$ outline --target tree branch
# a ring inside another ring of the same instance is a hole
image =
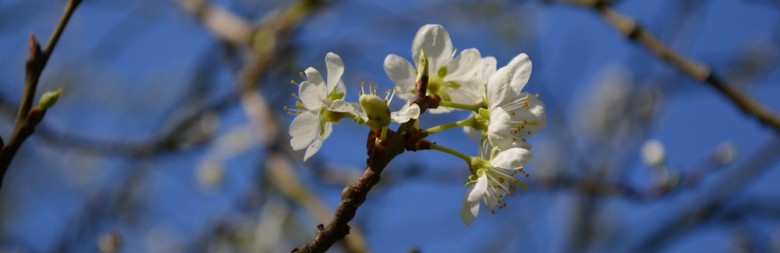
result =
[[[410,142],[415,140],[414,130],[417,121],[413,119],[398,127],[396,132],[388,133],[388,141],[380,141],[378,129],[369,131],[367,142],[367,167],[362,177],[354,184],[344,188],[341,195],[341,201],[336,210],[334,217],[326,227],[321,224],[317,227],[317,234],[313,240],[292,251],[300,253],[325,252],[337,241],[349,234],[350,228],[348,222],[352,220],[361,204],[365,201],[368,193],[380,180],[382,172],[392,159],[404,152]],[[422,116],[426,109],[436,107],[436,99],[430,96],[426,96],[428,81],[427,61],[420,66],[425,70],[420,72],[416,84],[416,96],[412,101],[420,107]]]
[[[702,64],[687,58],[672,49],[661,41],[653,34],[642,26],[635,20],[612,9],[608,1],[600,0],[593,0],[589,1],[581,1],[600,13],[604,20],[612,26],[629,40],[641,44],[659,58],[693,78],[699,81],[707,84],[726,97],[733,103],[744,113],[756,118],[762,123],[772,128],[776,133],[780,135],[780,117],[767,107],[756,100],[745,92],[727,83],[720,78],[709,68]]]
[[[73,13],[82,0],[69,0],[67,3],[59,20],[43,51],[34,36],[30,35],[30,54],[26,63],[26,68],[25,87],[22,100],[16,116],[14,131],[8,143],[4,146],[0,152],[0,188],[2,188],[4,178],[15,155],[22,144],[34,131],[39,122],[43,119],[46,110],[39,108],[31,109],[34,99],[39,79],[64,29]]]

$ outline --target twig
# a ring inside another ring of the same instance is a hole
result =
[[[35,128],[45,115],[45,111],[37,108],[31,110],[35,95],[39,79],[64,29],[73,13],[82,0],[69,0],[67,3],[59,20],[43,51],[34,36],[30,35],[30,54],[26,64],[26,68],[25,87],[22,100],[16,116],[14,131],[8,143],[4,146],[0,152],[0,188],[2,188],[2,183],[9,166],[18,150],[24,141],[34,132]]]
[[[756,179],[769,168],[778,161],[780,150],[780,139],[776,138],[772,138],[765,143],[754,153],[750,156],[744,159],[744,163],[732,169],[726,174],[719,177],[717,181],[712,182],[713,188],[703,191],[700,196],[700,200],[691,204],[687,208],[676,214],[674,218],[668,219],[654,231],[634,245],[632,249],[626,252],[638,252],[644,250],[653,250],[669,239],[673,238],[686,230],[694,227],[702,222],[719,213],[722,209],[723,205],[743,190],[751,181]]]
[[[708,67],[685,57],[672,49],[633,19],[618,12],[611,8],[610,4],[603,0],[596,0],[594,1],[586,1],[590,7],[599,12],[604,19],[629,40],[640,44],[644,46],[655,55],[678,69],[684,73],[699,81],[707,84],[732,101],[744,113],[754,117],[764,124],[769,126],[778,134],[780,134],[780,117],[767,107],[760,103],[748,94],[732,85],[727,83],[720,78]]]
[[[337,241],[345,237],[350,231],[349,221],[353,219],[359,207],[366,199],[368,193],[380,180],[382,171],[394,157],[404,152],[413,136],[412,132],[415,128],[416,120],[412,119],[398,127],[397,131],[389,135],[389,143],[377,142],[379,133],[373,130],[369,132],[367,140],[367,167],[362,177],[352,185],[345,187],[341,195],[341,201],[337,208],[334,216],[330,223],[326,226],[321,225],[317,227],[317,234],[313,240],[292,251],[298,253],[325,252]],[[424,70],[420,74],[416,83],[416,96],[412,101],[418,105],[421,110],[420,114],[424,113],[427,108],[437,106],[435,98],[424,96],[427,92],[428,76],[427,63],[422,64]]]

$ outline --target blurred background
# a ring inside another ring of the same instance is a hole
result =
[[[290,150],[287,129],[292,118],[281,108],[294,105],[296,86],[290,85],[308,65],[324,71],[324,54],[334,52],[344,57],[347,99],[356,100],[360,82],[375,82],[383,91],[393,85],[382,69],[385,55],[392,53],[411,59],[411,42],[419,26],[430,23],[444,24],[458,49],[477,48],[485,55],[496,56],[501,67],[521,51],[529,54],[534,67],[527,91],[539,94],[547,107],[548,127],[529,140],[535,158],[527,167],[529,188],[505,199],[508,205],[491,216],[486,208],[469,228],[459,217],[468,169],[459,159],[431,151],[407,152],[392,161],[351,224],[353,229],[347,240],[330,249],[339,252],[780,252],[780,177],[778,133],[738,110],[732,101],[667,64],[641,46],[629,42],[590,7],[555,1],[389,1],[175,0],[159,1],[85,0],[75,12],[41,78],[38,94],[62,87],[62,97],[15,157],[0,195],[0,252],[287,252],[314,237],[316,224],[329,222],[344,185],[355,182],[365,166],[366,129],[346,120],[339,124],[318,154],[304,164],[303,153]],[[780,2],[772,0],[616,0],[615,9],[634,18],[683,55],[711,66],[721,77],[776,112],[780,111]],[[23,88],[28,35],[47,40],[66,1],[2,0],[0,8],[0,133],[7,140]],[[476,156],[478,147],[457,128],[430,136],[430,140]],[[466,118],[466,112],[424,116],[423,127]]]

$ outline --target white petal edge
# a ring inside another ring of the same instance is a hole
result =
[[[508,65],[507,63],[507,68],[509,68],[512,74],[511,75],[510,88],[511,86],[515,94],[519,94],[528,82],[532,71],[532,63],[529,58],[527,54],[521,53],[512,59]]]
[[[306,81],[310,82],[316,85],[321,85],[325,88],[325,82],[324,82],[321,74],[317,69],[312,67],[308,67],[308,68],[304,70],[305,75],[306,77]]]
[[[487,186],[487,175],[483,174],[471,188],[465,194],[463,206],[461,212],[461,217],[464,223],[469,227],[471,223],[478,214],[480,209],[479,202],[485,194]]]
[[[517,147],[515,148],[511,148],[501,152],[491,161],[491,166],[499,168],[509,170],[515,170],[521,167],[526,163],[531,160],[533,156],[531,154],[529,150],[522,148]]]
[[[384,65],[385,72],[392,81],[398,86],[397,95],[405,100],[413,99],[416,79],[416,73],[412,64],[405,59],[395,54],[390,54],[385,58]]]
[[[478,73],[478,78],[481,82],[486,83],[489,79],[497,70],[497,61],[494,57],[491,56],[487,57],[483,57],[480,66],[480,70]]]
[[[345,69],[343,61],[340,56],[332,52],[328,52],[325,59],[326,63],[327,73],[327,91],[330,92],[339,85],[340,81]]]
[[[327,92],[325,86],[321,84],[317,84],[309,81],[302,81],[299,86],[299,93],[298,91],[299,98],[308,111],[318,111],[322,107],[327,96]]]
[[[300,150],[305,148],[309,146],[316,137],[319,131],[319,117],[317,114],[307,111],[305,111],[295,117],[291,123],[289,130],[289,133],[291,137],[290,143],[294,151],[295,150]]]
[[[400,124],[408,122],[411,119],[416,119],[419,117],[420,113],[420,109],[418,105],[416,104],[406,104],[397,112],[392,112],[391,114],[391,118],[393,122]]]
[[[332,130],[332,123],[328,122],[324,124],[324,131],[322,135],[318,135],[316,139],[309,145],[305,152],[303,161],[305,162],[307,160],[319,151],[325,139],[331,134]]]
[[[448,71],[445,79],[455,81],[462,81],[475,79],[477,77],[477,73],[481,70],[482,58],[480,53],[478,49],[473,48],[469,48],[464,50],[455,58],[447,64]]]
[[[488,105],[488,109],[492,111],[496,107],[502,104],[511,91],[509,83],[511,80],[511,75],[510,70],[506,67],[502,67],[495,72],[490,78],[487,84],[486,94]]]
[[[358,115],[358,111],[355,107],[355,105],[342,99],[338,99],[338,100],[333,101],[328,108],[328,110],[335,112],[349,113],[354,115]]]
[[[417,62],[419,58],[421,49],[423,50],[428,58],[429,65],[429,69],[434,73],[441,67],[445,66],[452,59],[453,49],[452,41],[448,32],[442,25],[434,24],[428,24],[421,27],[416,34],[413,42],[412,49],[413,61]]]
[[[511,116],[505,111],[499,107],[490,111],[490,121],[488,125],[487,135],[489,141],[491,145],[499,148],[499,150],[505,150],[514,146],[512,143],[514,142],[515,136],[512,134],[513,128],[511,124]]]

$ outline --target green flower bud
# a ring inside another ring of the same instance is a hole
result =
[[[37,106],[40,110],[46,110],[55,104],[57,101],[62,92],[62,89],[59,89],[55,91],[48,91],[44,93],[41,97]]]
[[[378,128],[385,127],[389,125],[391,121],[391,112],[387,105],[386,101],[379,97],[375,95],[371,94],[365,94],[360,96],[359,101],[362,107],[368,118],[366,124],[373,128]]]

